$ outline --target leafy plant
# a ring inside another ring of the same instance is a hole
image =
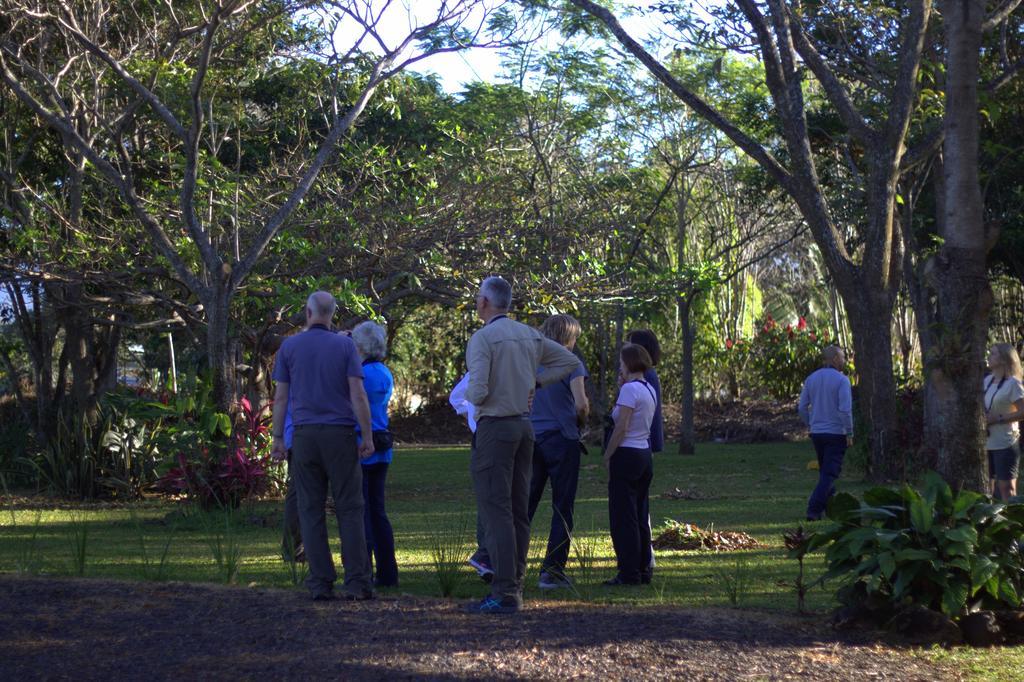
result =
[[[572,537],[571,550],[576,566],[576,580],[571,583],[571,588],[578,598],[588,599],[592,595],[592,591],[596,582],[595,574],[598,552],[598,541],[596,532],[581,533],[577,531]],[[592,518],[590,526],[593,530],[594,523]]]
[[[109,490],[113,495],[136,499],[141,497],[144,489],[154,481],[160,460],[159,451],[160,432],[162,428],[162,418],[148,424],[111,405],[103,409],[106,414],[105,429],[100,442],[102,456],[97,473],[97,482]]]
[[[170,530],[164,537],[162,546],[158,546],[160,550],[159,555],[151,554],[146,538],[145,529],[134,510],[130,510],[130,516],[137,536],[144,577],[148,580],[157,581],[166,581],[169,552],[175,533],[175,525],[171,525]]]
[[[824,547],[828,570],[819,581],[839,579],[838,599],[845,604],[885,604],[891,606],[912,603],[941,611],[954,618],[974,607],[1019,608],[1024,590],[1024,560],[1018,540],[1024,535],[1024,505],[998,503],[980,494],[965,490],[955,493],[934,471],[926,474],[923,494],[905,484],[898,490],[878,486],[865,492],[863,502],[846,493],[837,494],[828,504],[827,515],[834,525],[806,539],[806,552]]]
[[[734,557],[732,565],[725,568],[716,569],[713,575],[716,581],[722,588],[731,605],[739,606],[749,591],[750,577],[749,565],[745,557],[739,554]]]
[[[451,597],[464,578],[463,563],[469,552],[467,537],[467,518],[463,515],[458,517],[448,516],[430,536],[430,557],[442,596]]]
[[[67,538],[70,554],[72,571],[75,575],[84,576],[87,559],[87,554],[89,531],[89,526],[85,516],[72,513],[69,519],[69,526],[67,534]]]
[[[177,453],[177,466],[173,467],[156,482],[155,488],[160,492],[173,495],[186,495],[191,499],[198,501],[203,509],[226,508],[237,508],[242,501],[265,492],[269,479],[269,405],[259,409],[254,408],[248,399],[244,398],[239,402],[243,417],[242,428],[234,436],[235,444],[225,450],[211,447],[209,439],[218,432],[226,436],[231,435],[230,422],[225,414],[211,417],[209,411],[200,421],[206,437],[195,441],[196,449],[184,449]],[[192,409],[194,401],[190,400],[179,408]]]
[[[20,537],[17,544],[15,565],[17,573],[29,575],[36,575],[42,570],[42,562],[39,550],[39,532],[41,527],[42,511],[38,510],[35,515],[28,537]],[[17,526],[12,522],[12,527],[16,530]],[[15,516],[12,510],[12,521]]]
[[[798,573],[795,585],[797,596],[798,613],[806,613],[805,600],[807,589],[805,579],[804,560],[807,551],[809,536],[800,524],[795,530],[783,534],[784,544],[788,551],[788,557],[798,560]]]
[[[241,501],[264,492],[267,478],[263,461],[249,459],[241,448],[236,448],[219,460],[207,450],[198,459],[190,460],[183,454],[178,455],[178,466],[171,469],[155,483],[155,487],[159,492],[175,495],[186,495],[191,499],[196,500],[205,511],[217,508],[234,509],[240,505]]]
[[[286,569],[292,585],[297,586],[303,583],[308,573],[308,565],[303,561],[299,561],[298,554],[300,545],[296,542],[294,537],[290,533],[286,533],[285,538],[286,547],[285,556]]]
[[[208,546],[217,568],[219,577],[226,583],[230,584],[236,581],[243,554],[237,527],[232,513],[228,510],[224,510],[219,514],[215,513],[203,514],[202,518],[207,532],[207,540]],[[222,517],[223,523],[219,523]]]

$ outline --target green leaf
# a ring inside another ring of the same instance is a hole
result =
[[[904,498],[896,491],[886,487],[873,487],[864,492],[864,502],[869,505],[875,507],[893,507],[904,508]]]
[[[217,413],[216,417],[217,419],[217,425],[222,434],[226,436],[231,436],[232,426],[229,415],[224,413]]]
[[[981,495],[973,491],[963,490],[958,493],[953,505],[953,510],[955,515],[961,515],[968,511],[973,505],[985,498]]]
[[[947,586],[942,595],[942,609],[945,614],[951,617],[955,617],[959,615],[965,607],[968,596],[968,590],[967,585],[958,582]]]
[[[929,471],[925,476],[924,497],[929,503],[931,507],[943,514],[948,514],[952,508],[953,498],[952,490],[945,480],[937,473],[933,471]]]
[[[967,543],[971,545],[977,544],[978,540],[978,533],[973,527],[964,525],[955,528],[944,530],[944,537],[951,542],[958,543]]]
[[[927,501],[919,497],[911,501],[910,506],[910,516],[912,525],[920,534],[928,533],[932,526],[933,520],[933,507]]]
[[[828,518],[839,523],[846,522],[855,511],[859,509],[860,504],[854,496],[848,493],[842,492],[833,496],[827,504],[826,513]]]
[[[891,578],[895,572],[896,568],[896,564],[894,556],[891,552],[883,552],[878,555],[878,562],[882,572],[886,578]]]
[[[1016,589],[1010,580],[1005,579],[1000,581],[999,588],[999,598],[1014,608],[1021,606],[1021,599]]]
[[[894,556],[897,562],[918,561],[931,561],[937,557],[934,551],[914,548],[907,548],[897,551]]]
[[[899,567],[893,585],[893,595],[894,599],[900,599],[911,584],[915,577],[919,574],[923,567],[921,563],[915,563]]]
[[[970,559],[971,591],[972,595],[984,586],[998,571],[998,565],[985,556],[975,556]]]

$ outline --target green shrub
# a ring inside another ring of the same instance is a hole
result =
[[[807,551],[824,547],[828,570],[819,581],[840,579],[837,597],[845,605],[921,605],[957,617],[976,605],[986,608],[1019,608],[1024,584],[1024,560],[1019,542],[1024,534],[1024,505],[993,502],[990,498],[971,491],[954,492],[934,471],[926,474],[923,494],[905,484],[899,491],[879,486],[865,491],[863,502],[844,492],[831,499],[826,514],[835,524],[807,538]]]

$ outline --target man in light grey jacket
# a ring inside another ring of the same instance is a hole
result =
[[[476,446],[471,459],[471,470],[485,542],[494,573],[490,594],[470,610],[481,613],[514,613],[520,609],[530,534],[528,506],[534,435],[529,418],[531,393],[538,387],[537,369],[544,364],[543,385],[558,381],[578,367],[580,361],[563,346],[545,337],[537,330],[509,319],[506,315],[511,305],[512,291],[508,282],[500,277],[488,277],[482,284],[476,298],[477,314],[486,324],[470,338],[466,353],[470,379],[465,398],[477,408]]]

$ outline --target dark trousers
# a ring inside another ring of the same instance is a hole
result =
[[[839,478],[847,445],[847,436],[838,434],[811,434],[811,439],[815,448],[819,469],[819,480],[808,501],[807,516],[811,518],[819,518],[824,515],[828,499],[835,494],[834,482]]]
[[[290,448],[287,455],[288,469],[289,473],[286,484],[286,493],[284,501],[284,516],[283,521],[284,529],[282,541],[282,555],[285,560],[292,561],[302,552],[302,540],[298,509],[298,499],[292,471],[292,452]]]
[[[565,438],[560,432],[554,431],[537,435],[533,450],[528,516],[531,523],[550,478],[552,494],[552,517],[546,554],[542,567],[543,571],[563,577],[568,558],[574,521],[574,505],[577,489],[580,466],[580,447],[578,441]]]
[[[368,552],[371,564],[376,563],[376,579],[379,584],[385,586],[397,585],[398,577],[393,530],[385,510],[385,482],[389,464],[382,462],[362,467],[363,481],[362,487],[364,503],[364,526]]]
[[[328,541],[324,504],[328,489],[334,500],[341,541],[346,590],[355,594],[372,589],[363,523],[362,477],[354,428],[332,425],[298,425],[294,430],[292,475],[296,490],[301,532],[309,570],[306,585],[313,595],[330,592],[337,577]]]
[[[495,599],[513,598],[520,601],[530,539],[530,522],[528,512],[529,491],[534,435],[530,421],[519,417],[501,418],[484,417],[479,421],[476,436],[476,445],[471,458],[470,468],[477,500],[479,519],[483,528],[486,548],[494,571],[491,594]]]
[[[639,583],[643,574],[650,569],[652,555],[649,516],[649,489],[653,476],[652,452],[648,447],[643,449],[620,447],[612,455],[609,468],[608,495],[610,530],[618,568],[618,577],[625,583]]]

